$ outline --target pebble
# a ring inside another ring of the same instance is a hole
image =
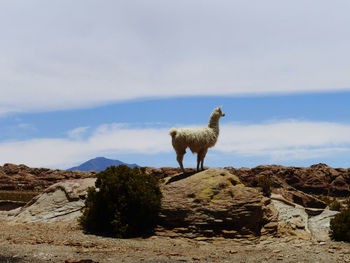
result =
[[[333,249],[340,250],[341,248],[341,247],[334,245],[332,245],[328,248]]]

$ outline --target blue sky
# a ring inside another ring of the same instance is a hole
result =
[[[23,163],[33,167],[68,168],[94,157],[101,156],[146,166],[178,166],[168,131],[170,127],[199,126],[207,125],[210,112],[217,106],[222,105],[226,116],[220,120],[220,135],[216,146],[209,150],[204,164],[210,166],[252,167],[262,164],[275,164],[305,166],[321,162],[338,167],[349,167],[350,159],[350,33],[348,12],[350,5],[349,1],[262,1],[159,1],[99,1],[95,0],[59,1],[5,1],[0,1],[0,91],[0,163]],[[195,157],[188,150],[184,162],[185,167],[195,167]]]

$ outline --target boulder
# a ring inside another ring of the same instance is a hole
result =
[[[52,222],[73,220],[81,215],[81,210],[84,206],[88,187],[94,186],[96,178],[87,178],[85,179],[78,179],[57,183],[49,187],[42,193],[34,198],[23,207],[13,210],[8,213],[8,218],[14,220],[18,220],[22,222]]]
[[[249,187],[243,185],[237,176],[233,175],[224,169],[214,168],[197,173],[179,174],[170,178],[166,178],[166,183],[162,186],[163,198],[162,203],[160,227],[166,230],[189,237],[213,236],[234,237],[248,237],[259,236],[263,230],[272,233],[276,230],[276,224],[270,224],[276,221],[277,217],[277,212],[270,204],[270,199],[263,196],[259,190]],[[263,229],[266,224],[267,228]]]
[[[335,215],[339,213],[338,211],[334,211],[330,210],[327,206],[327,208],[320,213],[320,214],[313,216],[309,212],[309,226],[312,237],[317,241],[325,241],[330,240],[330,234],[329,236],[330,226],[330,221]]]
[[[331,211],[328,207],[326,209],[306,208],[296,203],[291,202],[286,199],[281,195],[276,194],[272,194],[271,198],[274,206],[278,211],[278,223],[280,231],[285,231],[287,228],[287,233],[290,234],[296,235],[305,239],[311,239],[317,241],[325,241],[330,240],[329,234],[330,224],[330,220],[339,212],[335,211]]]

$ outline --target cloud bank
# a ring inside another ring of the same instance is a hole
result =
[[[316,0],[306,1],[234,1],[230,0],[208,1],[203,0],[183,1],[163,1],[159,0],[141,1],[109,1],[85,0],[48,2],[43,0],[23,1],[4,0],[0,5],[0,30],[2,34],[0,45],[0,115],[12,112],[41,111],[89,107],[100,104],[140,98],[199,95],[251,95],[271,93],[284,93],[350,90],[350,55],[349,10],[350,2],[345,0],[330,1]]]
[[[168,134],[168,128],[136,128],[129,125],[116,123],[101,125],[82,138],[81,134],[89,130],[85,127],[78,127],[67,134],[80,135],[63,138],[45,139],[36,139],[12,142],[4,142],[0,144],[0,158],[3,162],[22,163],[34,167],[68,168],[75,165],[77,161],[83,162],[90,158],[103,155],[137,154],[148,155],[173,153],[170,136]],[[234,123],[221,125],[220,137],[217,144],[213,149],[209,150],[210,156],[217,158],[221,156],[241,156],[242,160],[246,157],[266,157],[277,163],[287,160],[294,160],[333,157],[340,153],[350,150],[350,125],[325,122],[313,122],[290,120],[280,122],[257,124],[244,124]],[[168,166],[175,166],[175,159],[169,162]],[[157,166],[157,160],[154,160],[153,166]]]

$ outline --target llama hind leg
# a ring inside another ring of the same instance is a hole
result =
[[[177,152],[177,160],[179,164],[181,169],[183,172],[184,174],[185,172],[183,165],[183,158],[186,152],[185,150],[183,151],[181,151]]]
[[[200,152],[198,152],[197,155],[197,171],[198,173],[199,169],[201,158]]]

